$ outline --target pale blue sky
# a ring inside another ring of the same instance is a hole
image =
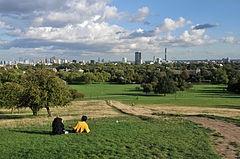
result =
[[[46,0],[19,0],[17,4],[14,0],[0,0],[0,49],[1,59],[26,58],[43,58],[53,56],[61,57],[71,59],[75,58],[87,60],[99,57],[112,60],[120,60],[123,56],[131,60],[135,51],[142,51],[144,59],[148,60],[155,56],[162,57],[164,48],[169,47],[169,59],[219,59],[227,57],[234,58],[240,58],[240,0],[126,0],[54,0],[50,1]]]

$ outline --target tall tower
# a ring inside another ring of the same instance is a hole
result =
[[[165,48],[165,59],[163,60],[167,61],[167,48]]]
[[[135,64],[142,64],[141,52],[135,52]]]

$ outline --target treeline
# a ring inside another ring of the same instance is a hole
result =
[[[86,77],[78,78],[84,75],[81,71],[85,73],[92,73],[85,76],[88,77],[92,77],[89,79],[93,79],[92,82],[102,82],[102,81],[106,82],[127,83],[137,83],[141,84],[147,78],[153,74],[156,70],[163,72],[169,71],[176,75],[180,75],[184,70],[187,77],[189,75],[188,81],[193,83],[200,82],[207,82],[215,84],[221,84],[219,83],[227,84],[232,73],[233,72],[239,69],[239,64],[207,64],[203,63],[197,64],[184,64],[180,63],[166,64],[158,65],[160,64],[150,65],[140,65],[118,64],[95,64],[81,65],[76,63],[74,64],[67,64],[55,66],[56,69],[65,72],[65,70],[68,70],[68,73],[62,75],[63,78],[67,79],[69,83],[74,82],[85,82]]]
[[[190,64],[178,63],[161,64],[147,65],[140,65],[120,64],[122,63],[114,64],[109,63],[105,64],[89,64],[83,65],[76,63],[69,64],[57,65],[50,66],[38,65],[33,68],[43,68],[50,69],[55,71],[57,76],[65,81],[69,84],[77,84],[82,83],[86,84],[106,82],[122,84],[140,84],[143,88],[142,90],[146,93],[152,92],[157,93],[173,93],[179,90],[184,90],[190,87],[195,83],[228,84],[227,90],[231,92],[239,93],[240,73],[240,64],[234,63],[219,64],[213,63],[194,63]],[[9,80],[7,79],[17,80],[19,75],[21,71],[26,71],[30,66],[23,65],[19,65],[19,70],[11,69],[5,72],[0,72],[0,80],[3,82]]]
[[[59,76],[66,81],[71,84],[76,83],[84,83],[107,82],[123,84],[133,84],[131,83],[141,84],[143,91],[147,93],[151,92],[160,93],[164,92],[167,93],[173,93],[179,90],[184,90],[192,86],[190,84],[199,83],[224,84],[228,84],[228,91],[236,93],[240,93],[240,69],[240,64],[236,63],[217,64],[213,63],[199,63],[187,64],[181,63],[146,65],[113,64],[94,64],[82,65],[76,63],[72,64],[67,64],[56,66],[55,67],[59,72]]]

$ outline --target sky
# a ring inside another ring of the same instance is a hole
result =
[[[107,60],[121,60],[124,56],[130,60],[134,60],[134,52],[141,51],[143,60],[151,60],[154,56],[164,58],[164,48],[168,48],[168,59],[172,60],[207,59],[220,59],[228,57],[233,59],[240,58],[240,0],[135,0],[33,0],[14,0],[0,0],[0,60],[33,59],[48,58],[54,56],[61,58],[83,60],[98,59],[98,57]]]

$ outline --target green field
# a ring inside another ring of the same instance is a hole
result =
[[[106,84],[92,84],[88,85],[70,85],[74,88],[85,94],[85,100],[94,99],[100,99],[107,100],[105,99],[118,100],[130,104],[134,103],[137,104],[165,104],[169,105],[192,106],[200,106],[213,107],[236,108],[240,108],[240,95],[230,94],[225,91],[226,86],[222,85],[195,85],[190,89],[186,91],[180,91],[175,94],[170,94],[166,96],[157,95],[153,94],[146,95],[146,94],[140,91],[136,91],[135,87],[139,87],[139,85],[128,85]]]
[[[95,119],[89,120],[89,125],[92,131],[88,134],[71,134],[56,136],[50,135],[51,128],[49,123],[44,126],[30,126],[15,128],[0,128],[0,158],[3,159],[11,158],[18,159],[26,158],[37,159],[47,158],[56,159],[98,158],[163,158],[206,159],[220,158],[214,151],[208,136],[208,130],[199,127],[188,121],[174,118],[166,119],[162,118],[158,119],[143,119],[132,117],[122,117],[120,118],[106,118],[94,120]],[[65,124],[66,127],[73,125],[77,121],[67,121]]]

